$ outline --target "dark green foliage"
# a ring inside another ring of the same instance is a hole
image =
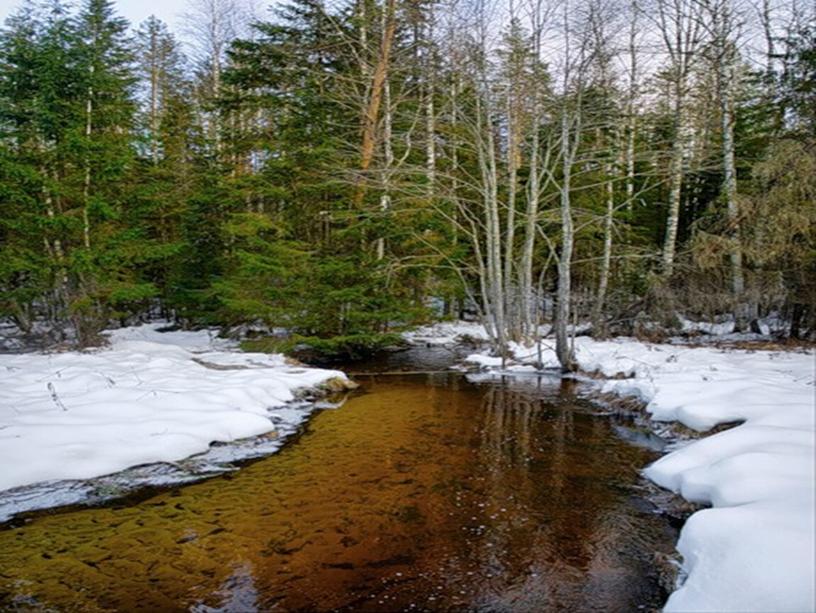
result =
[[[788,49],[784,70],[780,78],[783,91],[782,100],[785,108],[789,109],[791,113],[790,121],[794,130],[812,136],[816,135],[816,18],[811,18],[809,22],[803,24],[791,34],[786,42]]]
[[[400,334],[394,333],[381,334],[369,333],[325,338],[294,335],[285,338],[275,337],[268,337],[242,341],[241,346],[245,351],[258,352],[268,352],[292,354],[306,360],[330,363],[334,361],[344,361],[360,359],[380,351],[402,346],[404,342]]]
[[[272,21],[256,24],[252,39],[233,41],[219,64],[220,88],[212,73],[213,57],[191,67],[167,26],[151,17],[131,35],[110,0],[84,0],[77,10],[62,0],[25,4],[0,33],[0,316],[13,318],[25,330],[44,317],[62,334],[89,344],[110,321],[160,315],[186,325],[259,323],[289,332],[275,347],[305,346],[323,355],[358,355],[395,342],[394,331],[429,317],[430,298],[449,316],[458,314],[469,296],[479,299],[477,254],[468,232],[484,223],[478,150],[474,136],[478,86],[427,37],[431,2],[398,3],[392,64],[388,76],[391,137],[388,161],[381,124],[371,170],[360,174],[361,127],[384,24],[380,3],[328,5],[317,0],[296,0],[280,5]],[[599,256],[604,250],[607,185],[612,185],[614,210],[611,274],[607,302],[610,319],[630,317],[658,298],[675,307],[696,293],[724,293],[727,236],[733,235],[721,196],[720,114],[704,64],[692,75],[687,120],[696,140],[683,178],[677,276],[658,280],[656,260],[665,234],[668,160],[675,137],[668,95],[656,90],[636,113],[634,200],[627,203],[621,151],[626,134],[626,93],[609,49],[597,48],[582,93],[555,94],[545,66],[533,56],[530,31],[512,19],[492,57],[476,54],[463,37],[461,53],[491,64],[491,93],[498,102],[486,121],[498,140],[500,223],[505,233],[511,210],[507,137],[511,115],[518,124],[514,251],[522,245],[532,143],[531,117],[538,112],[540,153],[557,151],[560,108],[581,108],[583,124],[570,190],[577,237],[572,273],[580,318],[588,311],[599,282]],[[747,211],[760,211],[792,226],[808,217],[807,198],[780,192],[779,184],[796,185],[783,166],[797,155],[794,140],[810,152],[816,123],[816,48],[812,23],[791,30],[777,74],[754,74],[744,65],[734,108],[739,193]],[[806,247],[764,254],[774,233],[757,220],[744,217],[745,267],[757,289],[776,277],[799,307],[812,294],[810,234],[791,234]],[[558,186],[563,171],[555,155],[542,179],[533,274],[547,293],[554,290],[554,264],[561,247]],[[766,192],[784,196],[797,207],[794,218],[763,196]],[[435,185],[425,166],[428,139],[435,143]],[[430,99],[434,115],[429,138],[425,112]],[[664,72],[653,81],[663,88]]]

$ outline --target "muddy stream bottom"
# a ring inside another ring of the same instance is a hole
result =
[[[643,497],[638,471],[658,455],[654,451],[626,442],[619,432],[628,424],[596,413],[575,396],[575,384],[546,378],[474,382],[457,373],[359,376],[362,387],[342,408],[317,413],[301,436],[278,453],[229,475],[161,493],[146,500],[105,507],[43,515],[22,526],[0,531],[0,610],[291,611],[630,611],[659,609],[666,596],[658,583],[654,559],[673,550],[677,534]]]

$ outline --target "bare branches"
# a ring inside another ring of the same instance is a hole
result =
[[[52,382],[48,382],[47,386],[52,400],[57,407],[63,411],[67,411],[68,410],[59,397],[56,391],[55,387]]]

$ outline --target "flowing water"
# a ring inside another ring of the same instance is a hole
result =
[[[665,597],[656,579],[655,557],[673,550],[676,534],[643,497],[638,470],[656,457],[656,452],[624,440],[629,424],[598,415],[575,396],[575,384],[547,378],[471,382],[459,373],[360,376],[362,387],[342,408],[318,413],[301,436],[276,454],[223,477],[112,506],[38,516],[24,525],[0,531],[0,610],[290,611],[633,611],[658,609]]]

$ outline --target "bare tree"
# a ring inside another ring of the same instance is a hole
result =
[[[668,211],[662,261],[664,274],[669,277],[673,271],[680,214],[681,194],[684,171],[684,161],[688,146],[688,140],[685,127],[686,109],[690,75],[697,60],[702,40],[702,25],[700,5],[696,0],[656,0],[656,21],[668,60],[667,77],[670,87],[672,102],[672,124],[673,140],[669,168],[669,188]]]
[[[183,17],[185,25],[183,32],[184,38],[190,51],[190,56],[200,76],[199,111],[205,129],[218,154],[222,153],[224,128],[220,114],[213,108],[213,104],[222,91],[226,55],[229,45],[236,37],[250,34],[250,25],[256,10],[255,3],[250,0],[188,0],[188,8]]]
[[[616,125],[606,125],[604,118],[599,118],[600,123],[595,127],[603,171],[602,187],[605,206],[605,212],[603,218],[603,248],[598,287],[592,312],[593,331],[597,334],[603,334],[603,316],[611,271],[613,240],[614,217],[616,208],[615,187],[617,170],[615,160],[617,156],[615,151],[620,149],[620,131]],[[614,25],[613,7],[600,0],[590,0],[589,5],[588,25],[591,32],[591,63],[597,68],[596,87],[610,100],[615,100],[614,76],[612,70],[614,51],[609,31]],[[627,168],[627,193],[633,186],[633,176],[630,181]],[[610,109],[611,114],[615,114],[616,109]],[[632,36],[630,30],[630,46]]]
[[[536,336],[537,330],[538,313],[541,297],[535,290],[533,276],[533,261],[537,236],[539,229],[539,211],[542,187],[546,180],[543,170],[549,168],[551,147],[542,151],[541,134],[541,127],[547,75],[542,64],[542,38],[546,21],[550,16],[553,6],[544,4],[542,0],[532,0],[530,14],[532,37],[532,53],[533,57],[530,130],[531,136],[529,168],[529,179],[526,192],[527,203],[524,218],[524,232],[519,271],[519,302],[521,306],[521,334],[526,337]]]
[[[583,96],[586,83],[587,55],[587,32],[582,30],[576,32],[570,18],[572,5],[569,0],[565,0],[562,5],[563,15],[563,36],[564,42],[562,72],[561,102],[559,110],[560,126],[559,154],[561,165],[561,176],[558,188],[560,199],[561,233],[561,247],[558,259],[558,287],[555,323],[556,353],[563,372],[572,372],[577,368],[572,345],[567,333],[572,313],[572,262],[575,236],[572,203],[572,176],[583,134]]]
[[[626,194],[627,208],[631,208],[633,204],[635,188],[635,145],[637,136],[638,120],[637,108],[639,91],[640,73],[639,50],[638,46],[640,33],[640,14],[641,10],[637,0],[631,0],[629,10],[629,25],[627,45],[628,59],[628,75],[626,106],[626,144],[625,157],[626,179]]]
[[[731,290],[735,304],[736,323],[738,330],[743,331],[747,326],[746,315],[743,302],[744,284],[743,261],[740,233],[740,214],[737,193],[737,177],[735,156],[734,115],[735,93],[739,76],[739,63],[738,42],[740,23],[733,0],[702,0],[705,18],[703,22],[710,38],[709,50],[715,74],[716,94],[720,113],[721,131],[721,151],[723,178],[721,192],[727,208],[730,245],[729,253],[731,272]]]

